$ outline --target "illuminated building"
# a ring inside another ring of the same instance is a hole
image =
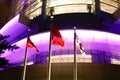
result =
[[[120,53],[119,55],[120,50],[119,45],[120,47],[120,34],[119,36],[120,28],[119,15],[120,9],[119,11],[120,1],[118,0],[40,0],[16,0],[12,0],[11,5],[11,9],[9,17],[9,19],[13,19],[13,22],[11,28],[7,29],[7,31],[6,32],[5,26],[10,26],[7,24],[1,29],[1,33],[5,35],[6,35],[10,34],[12,36],[7,40],[12,44],[16,43],[16,44],[21,47],[17,50],[13,52],[6,51],[6,53],[0,56],[2,57],[6,57],[9,61],[17,66],[23,65],[24,54],[25,50],[27,31],[28,27],[24,27],[28,25],[26,21],[30,21],[24,17],[23,14],[25,14],[25,16],[31,20],[30,27],[31,25],[31,38],[32,40],[36,45],[40,51],[40,55],[35,53],[34,49],[29,49],[28,52],[29,53],[28,58],[28,63],[31,62],[34,64],[45,64],[47,63],[49,47],[49,42],[50,20],[50,9],[53,8],[54,10],[54,21],[57,26],[59,29],[65,41],[65,45],[63,49],[57,46],[52,46],[52,63],[55,63],[61,66],[62,66],[62,63],[67,63],[70,65],[73,61],[73,31],[73,27],[76,26],[77,28],[76,32],[80,40],[84,47],[86,54],[86,56],[82,56],[79,49],[79,46],[77,46],[77,62],[80,63],[87,63],[81,65],[96,65],[93,63],[98,63],[97,68],[102,65],[105,66],[110,66],[104,64],[120,64]],[[108,75],[105,75],[109,71],[105,73],[102,71],[105,76],[105,80]],[[83,79],[84,80],[86,80],[85,79],[84,75],[81,75]],[[78,73],[78,80],[80,77],[80,73]],[[101,80],[102,78],[103,80],[103,75],[100,75],[98,78],[102,76]],[[69,68],[71,69],[67,69],[72,71],[72,67]],[[71,79],[69,78],[71,77],[67,78],[68,74],[65,79]],[[23,15],[19,15],[20,12]],[[71,71],[69,77],[72,73]],[[89,74],[87,77],[89,78]],[[118,79],[118,75],[116,78]],[[59,69],[62,70],[62,68]],[[55,74],[54,71],[53,74]],[[93,79],[95,78],[90,78]],[[111,80],[113,79],[112,77]]]

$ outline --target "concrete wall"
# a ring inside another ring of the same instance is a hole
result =
[[[78,80],[120,80],[120,66],[116,65],[104,64],[99,64],[83,63],[79,63],[78,66]],[[52,69],[51,80],[73,80],[73,64],[69,63],[55,63],[57,64],[52,64]],[[27,71],[26,80],[46,80],[47,78],[47,66],[46,64],[44,65],[37,65],[27,66]],[[22,69],[20,66],[19,68],[15,68],[2,71],[0,71],[0,80],[21,80]]]

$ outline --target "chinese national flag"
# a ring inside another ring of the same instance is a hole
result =
[[[29,36],[27,38],[27,47],[32,48],[34,48],[35,49],[38,54],[39,52],[39,50],[37,48],[31,40]]]
[[[63,38],[60,33],[55,24],[52,22],[52,43],[53,45],[57,45],[63,47],[64,47],[64,42]]]

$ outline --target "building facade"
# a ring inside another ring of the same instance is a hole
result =
[[[10,63],[14,64],[14,65],[10,67],[17,67],[23,65],[24,59],[25,50],[27,33],[28,28],[32,29],[30,33],[32,42],[35,44],[40,51],[40,54],[36,54],[35,50],[30,48],[29,50],[28,48],[28,64],[44,64],[46,65],[48,63],[50,35],[51,19],[51,9],[52,11],[53,17],[54,15],[53,21],[59,30],[64,40],[65,44],[63,48],[61,48],[58,46],[52,45],[52,53],[51,60],[54,65],[59,64],[66,64],[64,63],[70,64],[74,62],[74,29],[72,28],[76,27],[76,32],[79,38],[79,39],[85,50],[85,55],[81,54],[79,46],[76,46],[76,51],[77,55],[76,59],[78,63],[85,63],[88,65],[100,64],[104,66],[104,65],[108,64],[111,65],[116,64],[120,64],[120,47],[119,49],[120,43],[120,26],[119,22],[120,2],[119,0],[12,0],[11,2],[9,20],[13,22],[11,26],[7,23],[1,30],[2,35],[8,35],[12,36],[7,40],[12,44],[17,44],[20,48],[15,51],[11,52],[7,51],[0,57],[4,57],[9,60]],[[9,26],[11,27],[7,28],[7,32],[5,26]],[[118,75],[116,79],[120,78],[118,77]],[[85,77],[82,79],[85,80]],[[67,79],[71,78],[69,77],[70,78],[65,78]],[[98,69],[100,68],[95,68]]]

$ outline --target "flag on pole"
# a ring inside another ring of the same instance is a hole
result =
[[[27,47],[32,48],[34,48],[35,49],[38,54],[39,52],[39,50],[38,49],[31,40],[29,36],[27,38]]]
[[[53,45],[57,45],[63,47],[64,47],[64,42],[63,38],[60,33],[55,24],[52,22],[52,38],[51,42]]]
[[[85,53],[85,51],[82,45],[82,43],[79,43],[79,46],[81,53]]]
[[[77,80],[77,62],[76,57],[77,59],[76,52],[76,44],[77,38],[76,31],[76,27],[74,27],[74,65],[73,72],[74,70],[73,75],[73,80]]]
[[[22,75],[22,79],[20,80],[25,80],[26,76],[26,72],[27,62],[28,50],[28,46],[30,48],[34,48],[38,54],[39,52],[39,51],[32,41],[31,40],[29,36],[30,29],[28,29],[28,35],[27,40],[25,53],[24,60],[24,66]]]
[[[85,51],[83,46],[79,39],[77,33],[76,35],[76,39],[78,46],[79,44],[80,52],[83,54],[85,54]]]

